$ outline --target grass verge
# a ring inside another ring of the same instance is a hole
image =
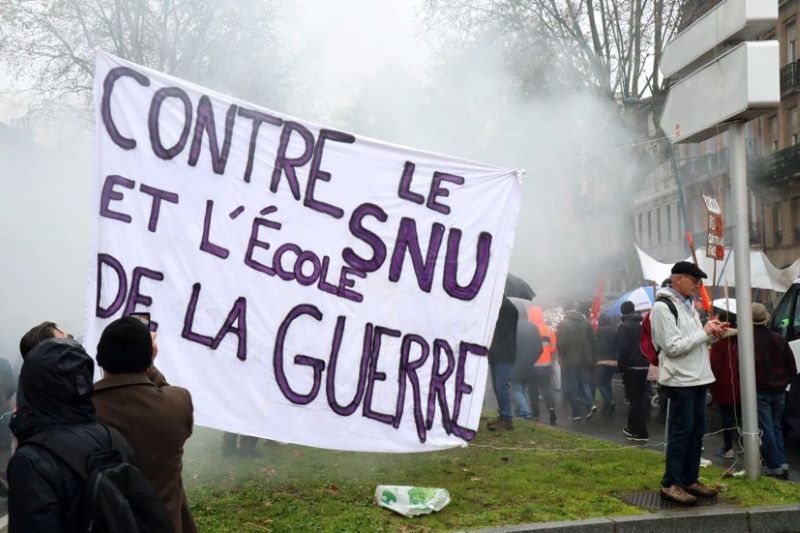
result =
[[[446,531],[537,522],[638,514],[647,512],[622,501],[615,495],[642,490],[655,490],[663,470],[663,456],[650,449],[627,447],[576,435],[536,423],[517,423],[514,431],[486,432],[484,420],[477,438],[470,447],[420,454],[377,454],[341,452],[272,443],[260,446],[264,459],[219,459],[219,441],[187,459],[184,476],[192,509],[200,531],[274,532],[323,531]],[[800,485],[762,477],[755,482],[742,478],[722,478],[723,470],[712,466],[701,471],[701,478],[706,484],[721,486],[725,500],[743,507],[800,503]],[[372,503],[377,484],[441,487],[448,489],[453,501],[440,512],[412,519],[397,515]],[[494,449],[514,447],[536,450]]]

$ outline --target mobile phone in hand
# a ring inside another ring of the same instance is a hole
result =
[[[138,319],[145,324],[149,329],[150,325],[150,313],[148,312],[136,312],[134,313],[130,313],[129,317],[130,316]]]

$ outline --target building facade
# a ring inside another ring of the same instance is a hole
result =
[[[797,29],[800,0],[784,0],[779,3],[779,21],[774,31],[764,35],[763,39],[778,39],[780,48],[781,103],[776,112],[746,123],[749,200],[749,230],[751,247],[763,250],[777,268],[787,266],[800,257],[800,117],[800,64],[798,60]],[[706,234],[706,210],[701,194],[716,197],[722,208],[725,221],[725,246],[732,247],[732,206],[729,156],[730,134],[721,129],[720,134],[700,143],[676,145],[665,163],[644,179],[634,201],[634,225],[637,243],[646,252],[661,261],[670,262],[688,256],[686,233],[691,231],[699,253],[703,253]],[[696,2],[697,13],[704,13],[718,1],[712,1],[703,6]]]
[[[785,0],[780,3],[779,21],[775,31],[764,37],[778,40],[780,48],[780,65],[781,104],[776,112],[756,120],[759,137],[760,156],[751,167],[749,174],[750,184],[755,195],[758,199],[758,209],[763,222],[761,239],[763,249],[777,267],[784,267],[800,257],[800,130],[798,126],[800,97],[800,67],[797,38],[800,7],[800,0]]]

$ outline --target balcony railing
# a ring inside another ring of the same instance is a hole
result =
[[[767,155],[754,162],[751,168],[751,173],[754,183],[760,185],[777,185],[781,182],[786,181],[800,175],[800,145],[796,145]]]
[[[718,151],[709,153],[686,160],[680,163],[680,173],[685,185],[705,177],[715,176],[722,172],[726,172],[729,166],[729,157],[727,148]]]
[[[800,68],[798,65],[798,60],[793,62],[789,63],[780,69],[780,84],[781,96],[786,96],[800,90]]]

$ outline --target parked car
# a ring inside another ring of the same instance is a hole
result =
[[[793,352],[798,369],[800,369],[800,278],[793,283],[775,308],[770,319],[769,326],[783,336],[788,341]],[[796,435],[800,435],[800,376],[795,376],[788,387],[786,399],[786,407],[784,417],[784,428],[786,432]]]

